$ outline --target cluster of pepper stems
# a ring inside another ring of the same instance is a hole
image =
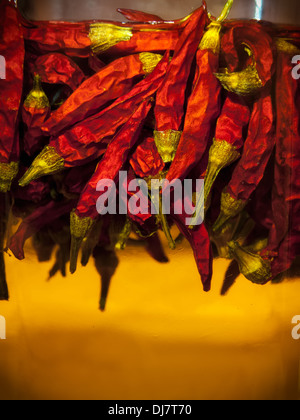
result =
[[[0,300],[9,299],[5,275],[4,252],[12,252],[17,259],[24,259],[24,244],[30,237],[39,261],[49,261],[56,248],[56,257],[49,278],[60,272],[65,276],[69,261],[71,274],[75,272],[80,251],[83,267],[93,257],[101,279],[100,309],[104,310],[110,282],[118,265],[118,252],[129,242],[142,244],[153,258],[163,264],[168,261],[160,239],[161,231],[166,235],[170,248],[174,249],[182,238],[186,238],[192,247],[204,290],[209,291],[211,287],[213,259],[217,257],[232,260],[227,277],[242,274],[253,283],[265,284],[290,268],[300,252],[300,85],[292,76],[292,58],[300,52],[300,28],[261,21],[227,19],[234,0],[227,2],[219,18],[211,16],[205,3],[185,18],[170,22],[140,11],[118,9],[129,21],[125,23],[107,21],[63,22],[29,21],[20,12],[14,2],[0,0],[0,53],[6,60],[6,78],[0,81],[0,157],[1,223]],[[159,215],[99,215],[95,206],[100,194],[95,189],[100,179],[111,179],[118,184],[119,170],[127,170],[129,183],[134,178],[175,180],[204,179],[204,198],[195,204],[204,203],[205,221],[197,226],[185,226],[186,214],[164,214],[160,207]],[[21,220],[19,227],[13,232],[8,228],[11,215]],[[172,238],[172,226],[176,226],[181,234],[176,238]]]

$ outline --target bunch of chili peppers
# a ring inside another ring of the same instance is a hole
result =
[[[6,69],[0,68],[0,300],[9,300],[9,292],[6,279],[4,252],[11,252],[18,260],[25,259],[24,245],[30,237],[39,262],[55,260],[48,279],[59,273],[66,277],[69,264],[71,273],[76,272],[80,250],[82,266],[86,266],[92,257],[101,279],[100,309],[104,310],[111,280],[118,266],[120,253],[128,245],[142,245],[153,259],[161,263],[169,262],[162,243],[163,234],[172,250],[185,238],[191,244],[204,290],[210,291],[215,257],[231,260],[225,279],[223,293],[240,273],[256,285],[274,281],[292,267],[300,253],[300,83],[295,74],[295,57],[300,58],[300,28],[255,21],[227,20],[234,0],[228,0],[218,19],[210,15],[205,2],[186,18],[172,21],[135,10],[118,9],[128,19],[127,23],[101,21],[68,23],[30,21],[22,15],[14,2],[0,0],[0,55]],[[173,200],[168,215],[164,211],[162,197],[168,181],[172,186],[173,180],[192,181],[192,199]],[[101,188],[102,182],[110,180],[116,195],[115,214],[98,213],[97,203],[110,201],[112,192]],[[135,181],[158,181],[159,189],[156,197],[149,194],[141,198],[140,190],[132,191],[129,186]],[[203,222],[196,225],[185,223],[194,214],[203,214]],[[128,199],[136,200],[141,211],[131,213]],[[18,227],[11,228],[11,219],[18,219]],[[202,192],[195,187],[203,180]],[[120,196],[126,186],[127,196]],[[128,174],[124,180],[121,172]]]

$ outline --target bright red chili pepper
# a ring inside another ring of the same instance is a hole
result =
[[[114,61],[102,69],[96,74],[89,78],[66,100],[64,104],[55,111],[44,125],[43,130],[48,134],[53,136],[73,125],[85,120],[88,117],[97,113],[112,101],[128,93],[137,82],[141,81],[142,77],[152,72],[162,57],[156,54],[138,54],[120,58]]]

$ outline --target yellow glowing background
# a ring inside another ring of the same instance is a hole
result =
[[[120,254],[121,263],[112,283],[106,313],[98,312],[99,279],[92,263],[86,268],[80,267],[75,275],[64,278],[57,276],[50,282],[45,281],[52,263],[38,264],[30,249],[26,249],[27,258],[23,263],[7,256],[6,261],[11,302],[0,302],[0,314],[7,318],[7,341],[0,341],[0,399],[7,399],[241,399],[299,399],[299,377],[300,342],[292,339],[292,318],[300,312],[300,281],[290,280],[275,285],[255,286],[241,276],[225,297],[219,295],[228,261],[215,260],[212,292],[203,292],[190,248],[184,242],[178,250],[170,252],[171,263],[163,265],[154,262],[142,248],[128,248]]]

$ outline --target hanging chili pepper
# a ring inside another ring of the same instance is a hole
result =
[[[35,211],[24,219],[20,225],[16,233],[9,239],[8,244],[8,248],[12,251],[14,255],[17,259],[22,260],[25,258],[24,253],[24,245],[27,239],[31,237],[36,233],[47,225],[51,225],[53,223],[63,215],[70,213],[77,201],[66,200],[61,202],[49,201],[47,204],[37,207]]]
[[[220,34],[222,27],[222,22],[228,15],[232,6],[233,1],[231,0],[226,5],[218,20],[211,22],[201,41],[196,57],[197,67],[193,85],[193,89],[188,101],[184,125],[183,133],[180,140],[177,151],[166,178],[170,181],[177,179],[184,179],[202,158],[212,137],[212,131],[215,125],[216,120],[220,114],[221,100],[220,96],[221,92],[221,87],[214,74],[219,69]]]
[[[23,30],[28,49],[40,54],[45,54],[49,52],[62,52],[71,56],[86,58],[89,56],[91,50],[97,54],[109,53],[110,56],[122,56],[145,51],[149,52],[154,51],[164,51],[174,49],[181,32],[193,14],[182,19],[174,21],[164,21],[145,23],[124,23],[108,21],[60,22],[46,21],[48,22],[22,20]]]
[[[140,54],[123,57],[112,62],[112,63],[100,70],[100,72],[89,78],[74,92],[58,110],[53,113],[48,121],[44,124],[43,129],[48,135],[55,136],[60,132],[96,113],[108,103],[129,92],[133,87],[142,77],[151,73],[162,58],[160,54],[142,53]]]
[[[62,54],[58,53],[53,53],[39,56],[33,66],[35,72],[40,75],[42,83],[57,84],[64,84],[70,87],[72,91],[76,90],[84,81],[86,77],[83,72],[80,68],[73,60],[66,56]]]
[[[51,109],[49,101],[41,85],[41,80],[40,76],[36,74],[34,77],[33,88],[27,97],[23,105],[22,112],[22,119],[27,129],[27,130],[24,136],[23,144],[24,150],[28,155],[32,155],[40,150],[45,144],[45,139],[41,128],[44,122],[51,113]]]
[[[159,152],[164,162],[167,163],[171,162],[174,158],[176,151],[182,132],[180,131],[183,121],[186,96],[187,83],[190,75],[192,63],[203,34],[205,25],[208,21],[205,5],[194,13],[189,22],[184,29],[176,46],[173,57],[169,66],[163,83],[159,89],[156,96],[156,102],[154,111],[156,123],[156,129],[154,132],[154,138]]]
[[[150,75],[140,82],[127,94],[118,99],[111,105],[102,111],[98,115],[89,118],[83,122],[78,124],[67,132],[55,139],[51,140],[49,144],[34,161],[29,169],[24,176],[19,182],[20,186],[25,186],[34,179],[60,171],[66,167],[72,167],[85,164],[100,157],[105,151],[108,143],[113,137],[118,129],[127,122],[141,102],[154,94],[161,83],[169,61],[169,55],[167,52],[165,56]],[[103,142],[107,138],[107,143]]]
[[[19,112],[21,101],[23,86],[23,68],[25,51],[24,46],[23,34],[19,24],[19,15],[17,9],[8,0],[1,0],[0,5],[1,13],[0,22],[1,34],[0,43],[1,69],[4,64],[4,74],[1,70],[0,86],[0,125],[1,129],[0,152],[0,192],[6,192],[10,190],[11,184],[18,172],[19,148]]]
[[[37,232],[37,233],[33,235],[32,240],[32,245],[37,256],[39,262],[46,262],[50,261],[56,244],[54,242],[50,235],[48,226]]]
[[[253,109],[249,125],[248,136],[245,142],[242,155],[233,172],[232,177],[221,198],[221,209],[219,217],[215,224],[213,229],[216,231],[231,217],[235,216],[245,208],[250,197],[262,179],[266,168],[273,151],[275,143],[274,120],[274,116],[272,99],[268,88],[255,103]]]
[[[56,254],[56,260],[52,268],[49,273],[48,281],[58,273],[56,272],[60,272],[63,277],[66,277],[66,267],[70,257],[70,244],[71,240],[69,222],[68,218],[63,217],[58,221],[56,222],[54,226],[49,227],[49,232],[51,237],[54,242],[58,247]]]
[[[70,22],[54,22],[48,21],[43,22],[33,21],[34,22],[23,20],[23,27],[24,37],[28,49],[41,55],[42,55],[52,52],[62,52],[68,55],[76,57],[88,57],[90,52],[91,42],[88,36],[88,24],[85,22],[78,22],[74,23]]]
[[[134,145],[138,139],[146,117],[152,105],[150,100],[143,102],[137,110],[120,131],[109,145],[103,158],[100,162],[94,174],[82,192],[81,197],[76,207],[75,213],[71,219],[71,231],[83,231],[80,227],[81,223],[85,226],[91,226],[99,215],[96,205],[99,195],[97,186],[99,181],[108,179],[115,181],[122,167],[127,160],[130,150]],[[70,249],[77,254],[71,253],[71,273],[75,272],[78,253],[77,253],[85,236],[81,237],[77,235],[71,241],[75,244]],[[88,223],[86,219],[90,219]]]
[[[249,107],[245,101],[234,94],[228,94],[217,122],[215,137],[209,153],[209,158],[207,170],[204,182],[205,186],[204,204],[207,209],[207,201],[213,184],[219,173],[224,167],[228,166],[237,160],[240,156],[239,150],[243,147],[244,141],[243,136],[250,119],[250,111]]]
[[[0,301],[5,300],[9,300],[9,295],[7,282],[6,278],[6,274],[4,254],[5,243],[7,234],[7,228],[9,213],[11,207],[10,198],[7,194],[0,193]]]
[[[272,197],[273,224],[270,230],[269,238],[267,247],[262,251],[262,256],[270,261],[272,274],[272,278],[289,269],[296,256],[300,254],[299,209],[299,199],[300,190],[299,173],[300,151],[299,143],[300,141],[300,117],[299,112],[300,98],[299,83],[291,77],[292,66],[291,59],[292,56],[289,49],[285,50],[281,48],[278,51],[276,82],[276,97],[277,121],[275,155],[275,167]]]

